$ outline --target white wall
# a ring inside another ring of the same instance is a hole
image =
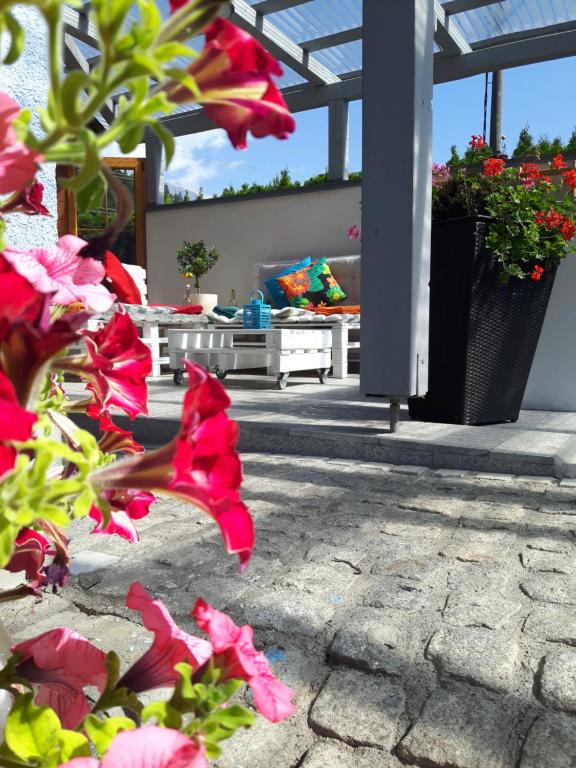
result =
[[[49,85],[47,65],[47,41],[46,26],[35,8],[19,6],[13,11],[26,31],[26,44],[22,55],[15,65],[0,67],[0,90],[9,93],[21,107],[37,108],[45,106]],[[50,246],[57,240],[57,196],[54,165],[46,165],[38,175],[45,188],[43,202],[54,218],[39,216],[32,217],[21,214],[13,214],[7,217],[6,241],[13,246],[24,249],[36,246]],[[36,113],[32,121],[32,128],[39,133],[39,121]]]
[[[147,212],[147,266],[150,303],[182,303],[186,281],[177,270],[176,252],[184,240],[194,241],[202,239],[221,250],[221,258],[215,267],[201,282],[201,291],[218,293],[220,303],[227,304],[233,288],[240,305],[246,302],[252,288],[255,265],[268,261],[294,258],[345,255],[351,253],[351,244],[347,237],[347,229],[351,224],[360,223],[361,186],[355,184],[326,189],[246,198],[241,200],[206,201],[185,205],[160,207]]]
[[[568,257],[559,268],[524,399],[523,408],[542,410],[576,411],[576,254]]]

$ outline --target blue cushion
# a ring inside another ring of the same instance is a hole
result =
[[[307,257],[295,264],[288,266],[273,277],[265,281],[265,285],[270,295],[272,302],[276,308],[281,309],[289,306],[286,296],[284,292],[278,283],[276,278],[286,276],[311,265],[311,257]]]

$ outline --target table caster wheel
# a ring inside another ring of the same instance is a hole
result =
[[[319,380],[321,384],[326,384],[328,379],[329,369],[320,369],[319,368],[318,373]]]
[[[219,368],[216,368],[215,373],[217,377],[220,381],[225,379],[227,375],[227,371]]]
[[[174,384],[178,386],[182,386],[184,379],[184,371],[183,369],[179,369],[174,371],[173,378]]]
[[[279,390],[285,390],[287,386],[288,377],[289,373],[282,373],[284,374],[279,374],[277,378],[277,386]]]

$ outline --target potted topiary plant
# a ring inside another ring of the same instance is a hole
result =
[[[483,157],[479,152],[480,172],[473,173],[470,168],[435,167],[433,183],[433,212],[430,297],[429,387],[425,398],[412,398],[409,403],[411,415],[420,420],[465,424],[485,424],[517,420],[558,266],[567,253],[574,250],[576,170],[568,170],[559,154],[546,174],[538,163],[527,162],[515,167],[507,167],[504,157]]]
[[[209,272],[219,259],[220,253],[216,248],[207,246],[205,242],[202,240],[192,243],[185,241],[182,246],[177,252],[177,259],[180,272],[188,279],[193,278],[196,293],[191,292],[191,285],[187,286],[185,304],[197,304],[202,306],[204,312],[212,310],[218,303],[218,294],[200,293],[200,278]]]

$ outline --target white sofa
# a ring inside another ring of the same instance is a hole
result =
[[[332,329],[333,346],[332,350],[333,370],[333,378],[347,379],[351,354],[358,355],[360,340],[361,316],[357,314],[338,314],[325,316],[302,310],[292,310],[292,312],[273,314],[273,324],[285,327],[296,326],[304,324],[308,327],[325,327],[328,323]],[[347,295],[342,305],[360,305],[360,254],[346,256],[327,257],[327,262],[334,276]],[[270,299],[264,283],[284,268],[295,263],[295,259],[290,260],[272,261],[256,265],[253,282],[254,287],[264,291],[265,299],[269,303]]]

